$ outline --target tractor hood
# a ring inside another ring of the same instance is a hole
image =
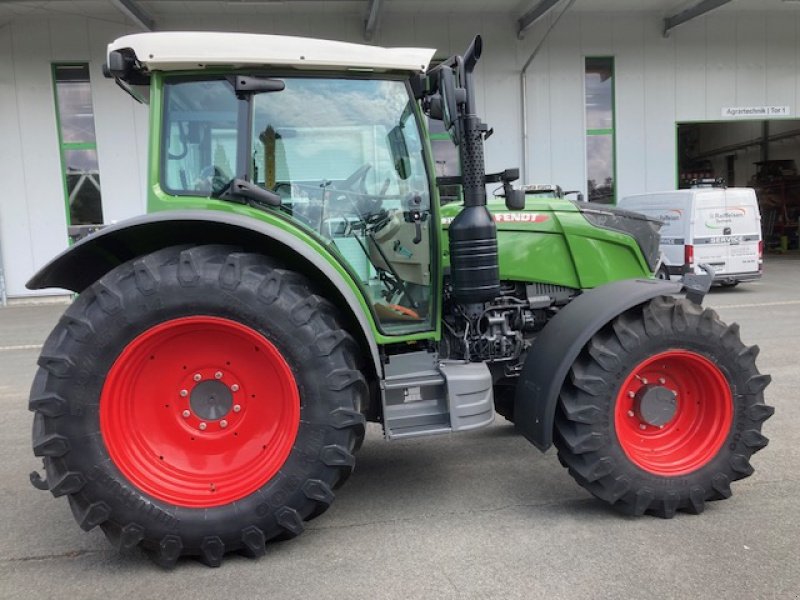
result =
[[[570,201],[554,194],[526,194],[525,208],[521,210],[508,210],[502,197],[490,198],[487,205],[497,226],[498,248],[501,279],[511,281],[533,281],[578,289],[588,289],[621,279],[651,277],[658,258],[659,223],[639,214],[604,205]],[[440,214],[443,233],[443,257],[445,267],[449,266],[448,243],[448,226],[463,207],[459,202],[442,205]]]
[[[589,222],[598,227],[627,234],[633,237],[637,242],[651,270],[655,270],[658,262],[660,237],[659,232],[662,224],[659,220],[652,219],[642,214],[599,203],[574,202],[575,205],[581,213]]]

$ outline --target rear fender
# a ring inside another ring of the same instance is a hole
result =
[[[304,273],[327,292],[339,297],[332,298],[345,315],[359,342],[369,353],[376,373],[380,378],[382,371],[378,349],[372,333],[372,322],[353,286],[321,253],[296,236],[272,224],[235,214],[216,211],[191,210],[187,211],[165,211],[137,217],[109,226],[82,240],[55,258],[32,277],[26,285],[30,290],[59,287],[80,293],[111,270],[123,263],[166,247],[184,244],[229,244],[241,247],[247,251],[262,253],[279,259],[289,267]]]
[[[684,287],[683,283],[652,279],[644,280],[633,279],[613,282],[583,293],[561,310],[547,324],[528,351],[515,395],[514,420],[517,429],[542,452],[546,451],[552,443],[553,424],[559,394],[570,368],[583,348],[596,332],[618,315],[631,308],[659,296],[679,293]]]

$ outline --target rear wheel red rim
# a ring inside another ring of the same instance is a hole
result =
[[[100,426],[103,439],[114,464],[133,485],[155,498],[180,506],[201,508],[224,505],[250,495],[272,478],[284,464],[296,439],[300,418],[300,398],[292,371],[276,347],[261,334],[237,321],[209,316],[177,318],[152,327],[134,339],[117,358],[107,376],[100,399]]]
[[[635,366],[620,388],[615,404],[615,427],[618,440],[627,457],[641,469],[660,476],[679,476],[693,472],[707,464],[715,457],[727,438],[733,422],[733,405],[731,389],[724,375],[714,363],[703,355],[687,350],[669,350],[650,357]],[[652,418],[643,403],[647,393],[672,396],[673,415],[663,422]]]

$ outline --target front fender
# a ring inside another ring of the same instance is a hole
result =
[[[262,253],[278,258],[289,266],[311,275],[317,284],[329,283],[328,288],[339,296],[340,305],[344,302],[352,320],[360,330],[361,342],[366,345],[373,361],[376,374],[381,375],[382,371],[378,348],[373,334],[374,324],[362,298],[354,291],[355,283],[334,266],[334,259],[326,260],[324,247],[315,248],[307,241],[275,225],[236,214],[217,211],[192,210],[188,211],[165,211],[132,218],[107,227],[85,238],[56,257],[33,276],[26,285],[30,290],[57,287],[81,292],[108,272],[122,263],[169,246],[185,244],[229,244],[239,246],[249,251]]]
[[[517,429],[541,451],[545,451],[551,446],[554,419],[559,394],[570,368],[583,348],[597,331],[621,313],[658,296],[679,293],[684,287],[683,283],[651,279],[632,279],[613,282],[583,293],[558,312],[536,338],[528,351],[516,390],[514,409],[514,421]]]

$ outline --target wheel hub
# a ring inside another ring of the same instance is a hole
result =
[[[677,411],[677,393],[665,386],[649,384],[641,387],[635,396],[635,410],[639,419],[648,425],[657,427],[661,427],[672,421]]]
[[[217,436],[223,432],[236,438],[238,426],[247,415],[248,393],[239,382],[241,380],[227,367],[218,366],[193,370],[182,370],[182,377],[176,390],[177,400],[172,405],[174,418],[195,435]]]
[[[209,380],[198,383],[191,392],[189,404],[192,411],[201,419],[211,421],[218,420],[226,416],[233,406],[233,395],[229,387],[220,381],[216,380]]]
[[[261,487],[278,472],[291,452],[300,422],[300,397],[292,371],[278,349],[267,338],[242,323],[214,316],[189,316],[158,323],[130,341],[108,372],[100,400],[100,425],[104,441],[113,462],[131,483],[154,498],[183,507],[217,507],[244,498]]]
[[[649,357],[636,364],[623,382],[617,395],[614,416],[615,431],[621,447],[631,461],[644,470],[660,476],[679,476],[692,472],[708,463],[716,455],[730,431],[733,420],[733,403],[731,389],[724,374],[714,362],[702,354],[686,349],[669,349]]]

